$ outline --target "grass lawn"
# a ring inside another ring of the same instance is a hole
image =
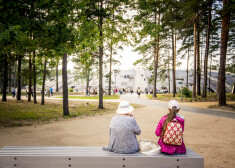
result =
[[[118,104],[119,103],[115,103],[111,102],[110,103],[104,102],[104,105],[105,109],[98,109],[98,102],[87,102],[69,101],[69,108],[70,116],[68,117],[63,117],[63,108],[62,101],[60,100],[47,100],[45,101],[45,105],[41,105],[40,102],[37,104],[32,103],[34,102],[29,102],[26,100],[19,100],[21,101],[13,100],[9,100],[6,102],[0,102],[0,126],[5,127],[15,126],[30,125],[37,123],[43,122],[47,122],[51,120],[59,120],[59,119],[75,117],[82,116],[91,116],[115,112],[117,108]]]
[[[198,96],[195,98],[188,98],[184,96],[183,95],[183,100],[184,102],[188,102],[203,101],[203,102],[208,101],[217,101],[216,94],[217,93],[208,93],[207,96],[207,98],[202,98],[202,96]],[[145,96],[149,98],[150,99],[155,99],[159,100],[168,101],[172,99],[174,99],[180,101],[181,99],[180,94],[176,94],[176,98],[175,96],[174,98],[172,93],[169,94],[167,93],[165,94],[157,94],[157,97],[156,98],[152,98],[152,94],[149,94]],[[235,94],[230,93],[226,93],[226,99],[229,101],[235,101]]]
[[[70,96],[67,98],[72,99],[99,99],[99,96]],[[108,96],[110,95],[103,95],[103,99],[119,99],[119,95],[114,95]],[[62,97],[54,97],[57,98],[64,98]]]

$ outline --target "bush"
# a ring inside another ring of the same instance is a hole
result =
[[[73,88],[69,88],[68,91],[69,92],[73,92]]]
[[[188,88],[184,87],[183,89],[182,87],[182,96],[185,97],[189,98],[192,97],[192,93]],[[181,96],[181,89],[178,94]]]

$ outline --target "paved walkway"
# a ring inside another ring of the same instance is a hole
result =
[[[126,100],[130,102],[131,103],[143,105],[157,107],[167,108],[167,104],[169,104],[166,102],[154,100],[148,100],[144,95],[139,98],[138,98],[137,94],[132,94],[134,95],[128,94],[124,95],[121,95],[120,98],[122,100]],[[229,118],[235,119],[235,113],[233,112],[224,111],[220,110],[210,109],[194,107],[187,106],[183,106],[181,105],[180,107],[182,111],[186,112],[190,112],[204,114],[212,115],[217,116]]]

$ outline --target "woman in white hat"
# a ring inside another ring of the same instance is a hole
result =
[[[130,153],[134,153],[139,151],[139,147],[136,135],[140,135],[141,131],[134,117],[131,113],[133,111],[133,107],[131,106],[130,105],[128,101],[121,101],[119,105],[117,111],[118,115],[113,117],[111,121],[110,126],[109,132],[110,138],[108,148],[103,148],[104,150],[108,150],[112,152],[130,154]]]

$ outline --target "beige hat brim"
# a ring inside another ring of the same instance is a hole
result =
[[[119,114],[124,114],[131,113],[132,112],[134,108],[131,106],[130,106],[126,108],[118,108],[116,112]]]

